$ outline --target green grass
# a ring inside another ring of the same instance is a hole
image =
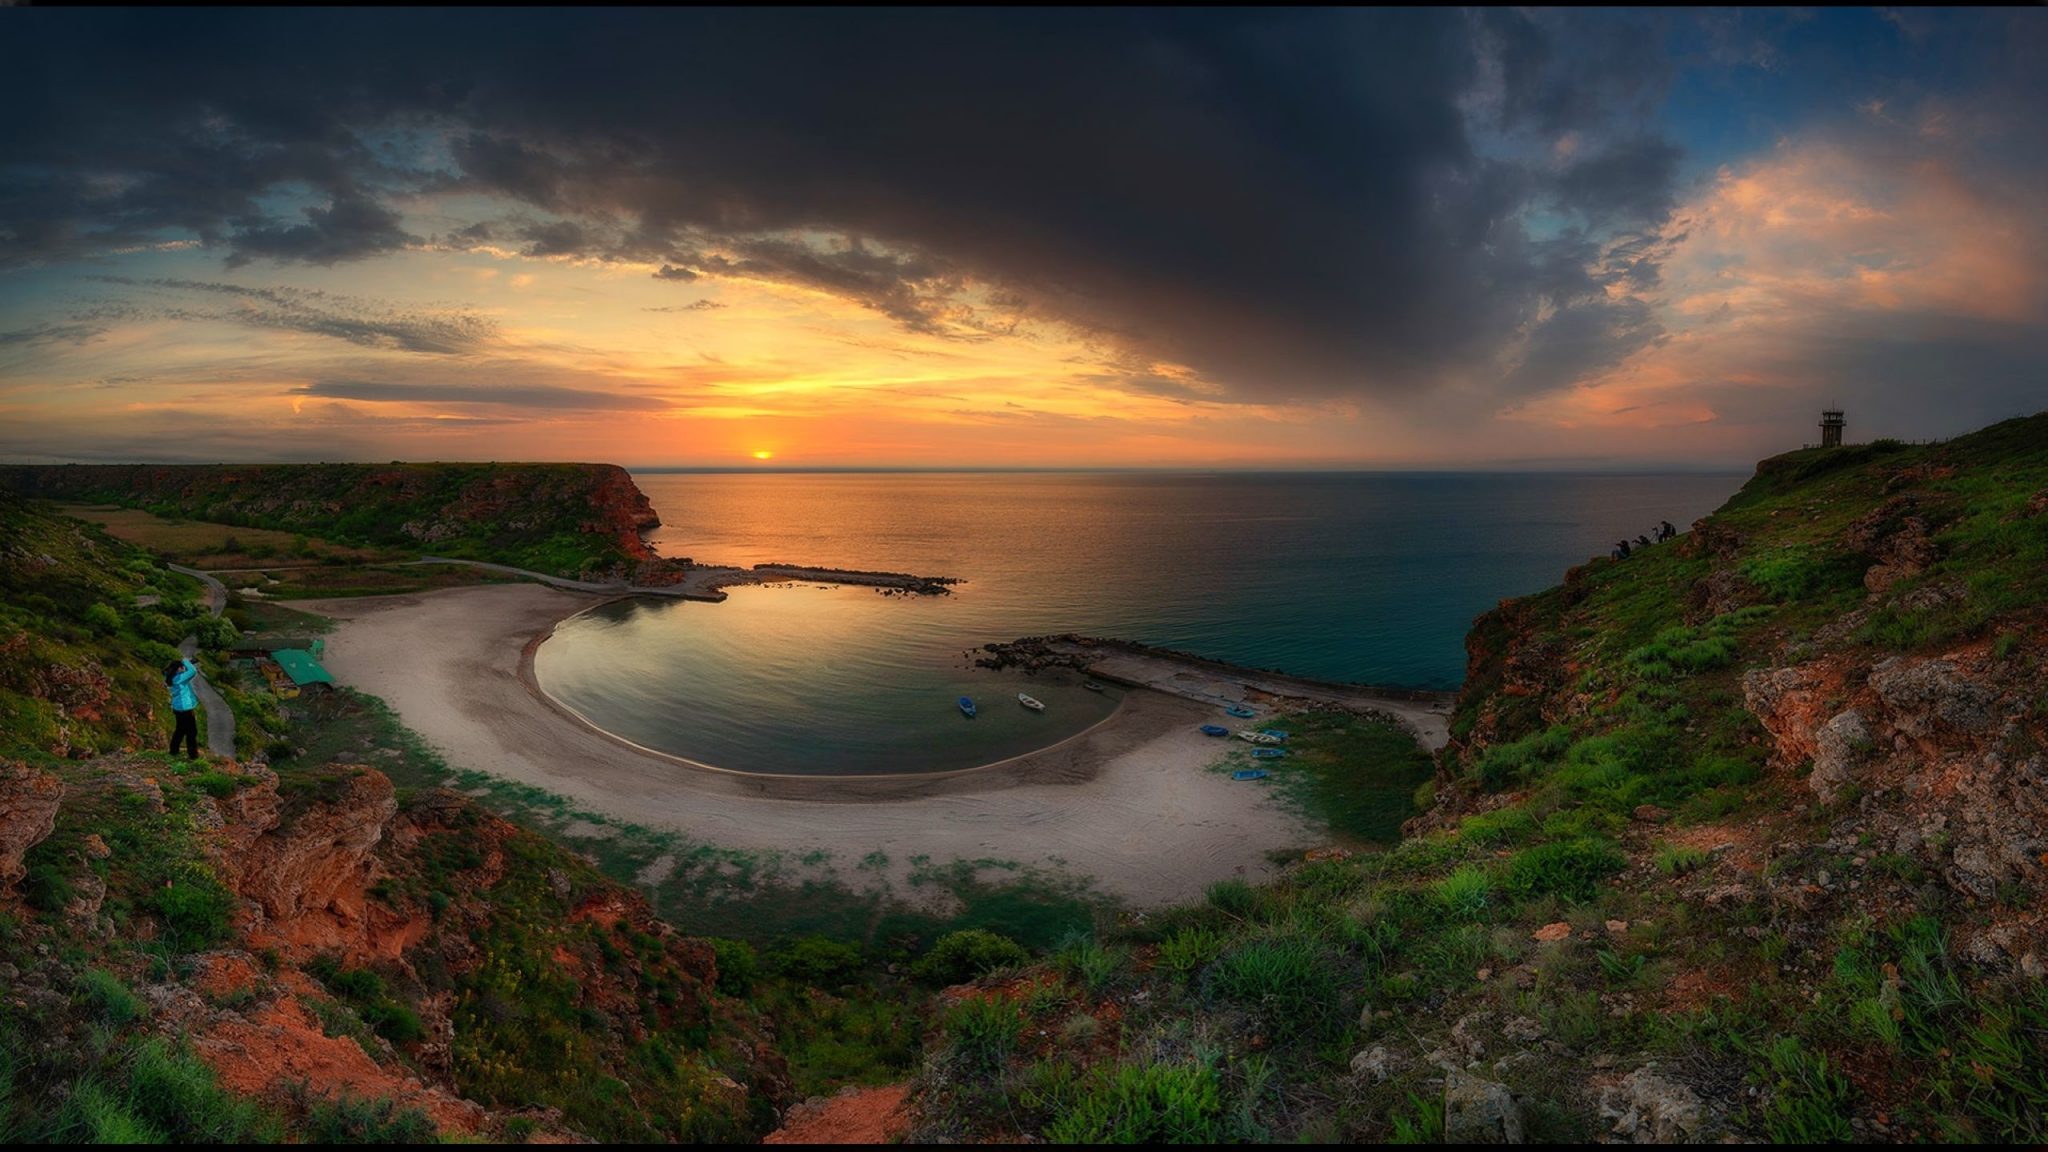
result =
[[[1416,790],[1432,778],[1435,764],[1407,729],[1399,723],[1334,712],[1305,712],[1274,716],[1260,725],[1290,732],[1286,758],[1258,762],[1236,756],[1225,762],[1231,768],[1253,764],[1268,769],[1282,799],[1326,827],[1335,838],[1349,843],[1387,845],[1398,840],[1401,824],[1415,813]]]
[[[1093,1068],[1061,1105],[1044,1132],[1048,1142],[1068,1144],[1212,1144],[1222,1139],[1222,1098],[1215,1070],[1203,1064],[1143,1064]]]

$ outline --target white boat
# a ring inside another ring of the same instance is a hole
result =
[[[1045,704],[1027,694],[1020,692],[1017,697],[1020,704],[1028,709],[1041,712],[1045,710]]]
[[[1257,732],[1249,730],[1241,730],[1236,734],[1242,739],[1251,743],[1264,745],[1277,744],[1281,742],[1278,738],[1263,732]]]

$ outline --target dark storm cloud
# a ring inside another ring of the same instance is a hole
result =
[[[1594,223],[1661,224],[1669,215],[1675,202],[1676,181],[1681,151],[1669,142],[1653,138],[1638,138],[1615,143],[1564,168],[1557,183],[1561,201]]]
[[[80,320],[161,318],[216,321],[325,336],[364,346],[440,355],[474,352],[497,336],[497,326],[489,319],[464,311],[435,311],[406,308],[382,302],[313,290],[284,287],[259,288],[227,283],[166,278],[143,280],[114,276],[98,276],[100,282],[139,290],[139,299],[106,300],[75,315]],[[195,307],[191,297],[231,297],[236,305],[228,308]]]
[[[1664,84],[1657,20],[1408,10],[1068,10],[818,11],[338,11],[52,13],[0,52],[0,205],[0,266],[68,259],[158,239],[194,236],[232,262],[360,260],[412,243],[395,214],[396,197],[443,191],[510,200],[512,215],[440,239],[459,248],[513,238],[531,255],[645,262],[663,279],[763,278],[841,295],[916,331],[970,337],[1032,319],[1068,324],[1138,363],[1177,362],[1249,399],[1411,389],[1489,369],[1542,312],[1544,268],[1521,220],[1530,205],[1549,201],[1593,228],[1654,219],[1670,198],[1671,150],[1630,119]],[[1588,166],[1562,177],[1480,153],[1466,107],[1473,90],[1492,84],[1499,132],[1583,132]],[[445,159],[399,162],[379,143],[398,129],[426,126],[445,143]],[[280,189],[313,206],[290,213],[272,206]],[[1631,283],[1655,282],[1652,254]]]
[[[534,386],[483,387],[437,384],[413,384],[371,381],[323,380],[292,390],[295,394],[370,402],[478,404],[508,406],[540,410],[588,410],[653,411],[668,407],[663,401],[647,397],[560,387]]]
[[[231,237],[227,265],[234,268],[257,258],[325,265],[372,256],[397,249],[417,240],[400,227],[398,214],[358,192],[338,195],[328,207],[311,206],[303,210],[307,223],[287,226],[272,223],[239,231]]]

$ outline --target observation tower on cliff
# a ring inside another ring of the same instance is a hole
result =
[[[1825,409],[1821,415],[1820,425],[1821,435],[1820,447],[1825,448],[1841,447],[1845,421],[1844,410],[1838,409]]]

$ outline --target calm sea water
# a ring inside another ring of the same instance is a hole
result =
[[[725,604],[641,601],[607,607],[564,624],[535,658],[542,685],[601,726],[651,748],[747,771],[872,773],[965,767],[1037,748],[1100,720],[1115,704],[1068,679],[974,670],[963,652],[988,641],[1063,630],[1117,636],[1317,678],[1425,688],[1455,688],[1464,671],[1463,637],[1473,617],[1504,598],[1553,585],[1567,568],[1667,519],[1682,529],[1734,493],[1742,475],[1372,474],[640,474],[634,475],[664,522],[652,538],[664,554],[713,563],[787,562],[956,576],[966,580],[951,597],[885,597],[863,588],[737,588]],[[978,700],[980,717],[966,721],[953,703],[963,693]],[[1041,716],[1015,703],[1021,689],[1049,704]]]

